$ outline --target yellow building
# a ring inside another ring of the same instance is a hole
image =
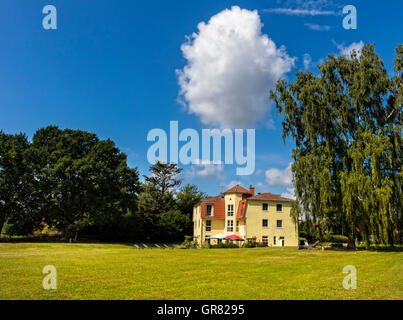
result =
[[[211,238],[219,238],[223,235],[227,236],[232,235],[236,235],[247,241],[254,241],[263,243],[267,246],[298,246],[298,233],[297,226],[293,221],[290,215],[291,208],[293,200],[269,193],[259,193],[255,196],[255,191],[253,187],[248,190],[239,185],[236,185],[219,196],[205,199],[196,205],[193,210],[194,238],[199,244],[214,243],[220,242],[221,240]]]

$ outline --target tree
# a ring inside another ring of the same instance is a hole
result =
[[[160,238],[165,235],[165,227],[161,219],[162,215],[177,209],[177,204],[175,200],[175,189],[181,182],[178,176],[182,170],[175,164],[168,164],[157,161],[155,164],[150,167],[151,175],[149,176],[144,176],[146,182],[142,186],[142,191],[139,196],[138,209],[144,218],[144,222],[147,227],[145,231],[148,238]]]
[[[182,170],[175,164],[165,163],[158,161],[150,167],[151,175],[150,177],[144,176],[145,180],[153,187],[157,197],[156,207],[159,212],[164,212],[168,211],[172,209],[173,201],[173,192],[175,187],[181,184],[181,181],[178,176]]]
[[[202,192],[194,185],[187,184],[180,189],[176,197],[177,202],[177,206],[179,210],[183,215],[187,216],[189,221],[187,226],[185,229],[185,234],[192,234],[193,227],[192,223],[193,215],[193,207],[203,199],[207,196],[204,192]]]
[[[329,55],[323,64],[319,65],[319,74],[315,75],[310,72],[297,71],[295,82],[287,84],[284,79],[279,81],[275,91],[270,94],[279,112],[284,115],[283,126],[283,138],[290,136],[295,139],[293,173],[297,200],[305,214],[308,223],[320,226],[319,232],[326,230],[343,230],[349,238],[349,247],[354,247],[358,232],[363,233],[366,240],[372,235],[382,243],[393,245],[401,229],[402,217],[402,195],[401,191],[402,175],[401,167],[402,155],[401,119],[402,59],[402,46],[398,46],[395,66],[396,76],[390,78],[380,58],[375,54],[374,45],[365,45],[360,56],[354,51],[350,57]],[[299,214],[293,209],[293,216]]]
[[[161,231],[160,238],[171,240],[178,240],[182,239],[188,230],[189,224],[191,224],[191,220],[190,220],[188,215],[183,214],[180,210],[170,210],[165,212],[160,215],[160,233]]]
[[[34,165],[35,179],[38,183],[43,200],[41,214],[45,217],[47,224],[54,225],[65,232],[66,236],[71,236],[90,223],[105,223],[118,214],[125,214],[131,202],[135,200],[139,189],[138,174],[137,169],[130,169],[126,163],[126,155],[119,150],[111,140],[99,140],[95,134],[79,130],[66,129],[62,130],[54,126],[50,126],[39,130],[34,135],[31,150],[31,155],[35,160]]]
[[[27,154],[29,147],[29,143],[26,135],[21,133],[13,135],[4,133],[0,131],[0,233],[6,221],[12,225],[13,232],[24,231],[28,229],[32,229],[40,224],[41,220],[36,214],[35,192],[33,190],[33,186],[34,182],[32,178],[32,173],[29,162],[27,158]]]

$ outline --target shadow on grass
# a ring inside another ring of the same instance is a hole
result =
[[[346,248],[326,248],[326,251],[343,251],[347,252],[362,251],[367,251],[386,252],[402,252],[403,250],[403,246],[401,245],[397,245],[393,247],[389,246],[371,246],[370,248],[362,247],[358,247],[354,249]]]

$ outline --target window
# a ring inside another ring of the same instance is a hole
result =
[[[268,228],[268,220],[267,219],[263,219],[262,222],[262,227],[264,228]]]
[[[211,217],[212,215],[212,206],[211,204],[207,204],[206,207],[206,215],[207,217]]]
[[[208,244],[210,244],[210,237],[209,236],[205,236],[205,242]]]
[[[277,220],[277,228],[282,228],[283,227],[282,224],[282,220]]]
[[[268,204],[267,203],[263,203],[262,206],[262,210],[264,211],[268,211]]]
[[[276,245],[276,236],[274,236],[273,239],[273,245]]]
[[[283,211],[282,208],[282,204],[277,204],[276,207],[276,211],[278,212],[282,212]]]
[[[233,220],[228,220],[227,223],[227,231],[229,232],[233,232]]]
[[[228,217],[232,217],[234,214],[234,205],[230,204],[232,205],[228,205],[227,209],[227,213]]]
[[[237,221],[236,226],[236,230],[238,233],[239,229],[239,221]]]
[[[211,220],[206,220],[206,232],[211,232]]]
[[[262,242],[266,248],[268,245],[268,237],[267,236],[263,236],[262,238]]]
[[[280,246],[284,247],[285,245],[285,241],[284,237],[280,237]]]

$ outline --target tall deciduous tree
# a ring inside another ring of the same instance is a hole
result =
[[[368,240],[371,235],[380,242],[393,245],[401,232],[402,216],[402,150],[401,123],[402,105],[402,46],[398,45],[395,66],[396,75],[390,78],[382,61],[375,53],[373,45],[367,45],[363,48],[360,56],[354,51],[350,57],[341,56],[337,57],[330,55],[319,67],[319,75],[308,72],[297,72],[295,81],[288,84],[285,80],[279,80],[275,91],[270,94],[279,112],[284,115],[283,128],[283,138],[290,136],[295,139],[296,146],[293,152],[294,163],[292,169],[294,176],[296,197],[309,223],[320,226],[319,233],[325,229],[333,231],[341,230],[349,236],[349,247],[354,247],[358,231]],[[294,218],[297,218],[298,211],[293,210]]]
[[[137,195],[139,189],[138,174],[137,169],[130,169],[126,163],[126,155],[120,151],[111,140],[99,140],[95,134],[79,130],[72,130],[68,129],[62,130],[54,126],[50,126],[39,130],[34,135],[31,150],[31,156],[35,159],[34,164],[35,179],[40,185],[39,189],[43,196],[42,213],[48,223],[64,230],[67,235],[71,235],[87,224],[95,222],[104,222],[121,211],[125,212]]]
[[[25,134],[6,134],[0,131],[0,232],[3,226],[6,221],[14,225],[14,230],[20,230],[31,229],[38,225],[41,221],[35,214],[36,207],[35,198],[35,193],[33,189],[33,184],[32,173],[28,159],[27,154],[29,147],[29,143]]]

